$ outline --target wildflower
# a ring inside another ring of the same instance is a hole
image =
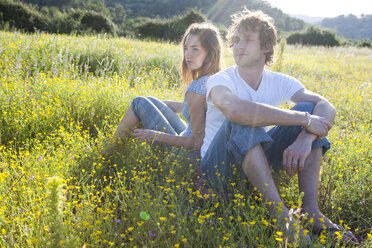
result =
[[[261,220],[264,225],[267,226],[268,226],[269,223],[264,219],[262,218]]]
[[[298,215],[296,214],[300,213],[301,209],[297,208],[299,209],[296,209],[293,213],[294,215]]]
[[[151,237],[156,237],[156,233],[152,233],[151,231],[148,231],[148,236]],[[156,230],[156,229],[155,228],[155,230]]]

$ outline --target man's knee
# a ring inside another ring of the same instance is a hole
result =
[[[230,153],[239,159],[236,160],[242,162],[242,160],[250,149],[258,145],[262,146],[265,150],[272,141],[273,141],[263,128],[259,127],[252,127],[239,125],[234,123],[230,122],[231,133],[230,134],[230,138],[227,143],[227,147]]]
[[[297,104],[290,110],[302,111],[303,112],[307,112],[311,114],[312,114],[313,111],[315,107],[315,104],[311,102],[301,102]]]

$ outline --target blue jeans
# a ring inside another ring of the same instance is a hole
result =
[[[154,97],[135,97],[132,102],[132,108],[136,117],[140,119],[145,129],[149,129],[164,132],[169,134],[178,135],[185,130],[187,126],[185,122],[171,109],[162,101]]]
[[[259,144],[261,144],[265,152],[266,157],[271,167],[275,170],[283,169],[282,162],[283,151],[293,143],[304,127],[298,126],[275,126],[267,132],[261,127],[256,128],[252,127],[239,125],[225,120],[219,130],[216,134],[202,160],[200,169],[202,177],[209,186],[219,191],[225,191],[227,183],[233,179],[233,175],[237,174],[244,177],[241,167],[242,163],[247,151]],[[302,102],[293,107],[292,110],[307,112],[311,114],[316,104],[306,102]],[[323,147],[323,155],[330,147],[330,142],[325,137],[321,140],[315,140],[312,144],[312,150],[316,147]]]
[[[137,118],[141,121],[144,128],[147,129],[158,131],[174,135],[179,135],[186,130],[187,126],[185,122],[171,109],[162,101],[154,97],[135,97],[132,102],[132,107],[133,111]],[[179,148],[174,148],[170,145],[157,143],[155,144],[159,146],[164,150],[171,151],[174,155],[184,157],[188,160],[194,161],[198,158],[200,158],[200,151],[189,151]]]

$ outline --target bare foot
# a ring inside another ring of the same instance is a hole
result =
[[[319,234],[323,231],[330,234],[332,237],[340,239],[347,244],[356,245],[360,244],[359,243],[358,239],[356,238],[352,232],[347,230],[341,226],[334,223],[321,213],[318,213],[313,219],[314,221],[312,225],[314,233]]]

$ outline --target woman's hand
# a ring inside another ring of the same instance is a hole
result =
[[[134,137],[140,143],[146,142],[151,144],[160,134],[160,132],[148,129],[134,129],[132,133],[132,134]]]

